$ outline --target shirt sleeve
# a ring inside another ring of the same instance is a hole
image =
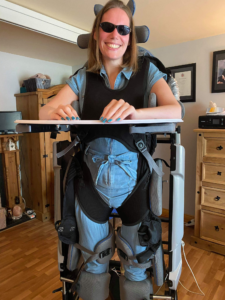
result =
[[[82,98],[82,94],[83,86],[84,86],[86,82],[86,68],[81,68],[74,76],[69,79],[66,80],[66,82],[70,87],[73,91],[78,97],[80,99]]]
[[[148,85],[147,90],[150,92],[153,86],[159,79],[164,78],[166,81],[167,79],[167,75],[164,73],[160,71],[159,70],[154,64],[150,62],[148,74]]]

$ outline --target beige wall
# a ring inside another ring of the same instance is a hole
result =
[[[15,99],[14,94],[20,92],[20,86],[24,80],[38,73],[46,74],[50,76],[52,80],[51,85],[63,84],[68,77],[72,74],[72,67],[70,66],[60,64],[26,57],[7,53],[3,52],[0,52],[0,64],[1,68],[0,79],[0,111],[11,111],[16,110],[16,103]]]
[[[0,67],[1,71],[0,76],[0,111],[5,111],[16,110],[16,107],[14,94],[20,92],[20,86],[24,80],[38,73],[48,74],[52,78],[51,85],[63,84],[68,77],[72,75],[75,71],[85,63],[87,59],[87,51],[80,49],[76,45],[60,40],[32,31],[9,24],[0,21]]]
[[[77,65],[81,64],[87,60],[87,51],[80,49],[77,45],[64,41],[45,35],[26,29],[22,28],[9,24],[0,21],[0,51],[23,56],[42,60],[61,64],[70,66]]]
[[[166,67],[170,67],[187,64],[196,63],[196,103],[184,103],[186,111],[183,124],[181,124],[181,141],[186,151],[186,162],[185,166],[186,168],[185,191],[185,214],[194,215],[195,189],[195,182],[196,172],[195,168],[196,158],[196,134],[192,131],[198,127],[198,117],[205,114],[208,105],[210,101],[216,102],[218,106],[225,107],[225,93],[211,93],[212,69],[213,51],[225,50],[225,34],[211,37],[188,42],[162,48],[154,49],[151,52],[162,61]],[[168,157],[169,149],[167,146],[164,150],[160,145],[155,157]],[[165,195],[163,203],[164,208],[168,208],[168,200]],[[165,185],[165,192],[167,191],[167,187]]]

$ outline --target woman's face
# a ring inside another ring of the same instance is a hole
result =
[[[110,33],[104,32],[102,28],[100,26],[99,31],[99,48],[102,54],[103,60],[103,62],[112,61],[116,63],[117,64],[122,64],[123,60],[123,56],[126,51],[127,47],[129,43],[130,34],[123,36],[119,34],[116,28],[115,28],[113,32]],[[125,11],[119,8],[112,8],[103,15],[101,22],[109,22],[115,25],[125,25],[130,26],[130,23],[129,18]]]

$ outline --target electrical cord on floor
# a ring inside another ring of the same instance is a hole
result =
[[[183,288],[190,292],[198,295],[205,296],[205,295],[200,288],[193,272],[187,260],[184,249],[185,244],[183,240],[182,239],[181,243],[183,250],[184,257],[187,264],[194,278],[199,290],[200,290],[201,294],[199,293],[194,292],[189,290],[185,287],[184,286],[180,281],[179,279],[179,283],[183,286]]]
[[[186,289],[189,292],[193,293],[198,295],[205,296],[205,295],[202,291],[199,286],[192,270],[187,260],[184,249],[185,244],[183,240],[182,239],[181,243],[183,250],[184,257],[187,264],[193,276],[198,287],[201,292],[201,294],[199,293],[194,292],[189,290],[185,287],[184,286],[180,281],[179,279],[179,282],[185,290]],[[155,294],[156,296],[158,292],[159,292],[163,285],[161,285]],[[166,282],[166,280],[168,276],[168,275],[167,273],[165,280]]]

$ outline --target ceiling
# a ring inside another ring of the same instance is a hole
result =
[[[147,25],[150,29],[150,36],[149,40],[144,47],[150,50],[156,48],[163,47],[180,43],[225,33],[225,1],[223,0],[161,0],[136,0],[136,11],[134,17],[135,25]],[[94,20],[94,15],[93,8],[95,4],[105,4],[108,0],[100,0],[96,2],[96,0],[34,0],[8,0],[8,1],[61,21],[84,30],[90,31]]]

